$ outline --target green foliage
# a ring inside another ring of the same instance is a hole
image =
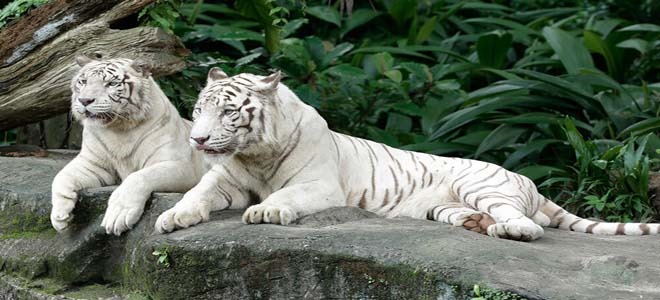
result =
[[[156,256],[157,260],[157,264],[160,265],[164,266],[165,268],[169,268],[170,266],[169,248],[166,246],[164,246],[159,249],[155,250],[151,255]]]
[[[143,25],[150,26],[159,27],[170,33],[173,33],[173,29],[175,25],[176,20],[180,17],[180,13],[177,11],[181,4],[181,0],[158,0],[142,8],[137,18],[141,20]]]
[[[205,80],[208,67],[219,65],[229,74],[248,72],[264,74],[280,68],[287,76],[284,81],[307,103],[315,107],[328,122],[332,129],[406,149],[444,155],[473,158],[496,163],[532,178],[545,194],[578,214],[612,220],[645,220],[658,218],[646,195],[649,170],[657,170],[660,126],[660,27],[651,16],[658,11],[657,1],[637,0],[630,2],[614,0],[592,1],[539,0],[535,1],[426,1],[392,0],[354,2],[352,15],[341,14],[342,2],[281,0],[247,1],[240,0],[223,4],[196,0],[184,2],[176,10],[183,16],[174,20],[172,29],[194,53],[189,59],[190,67],[182,73],[160,80],[164,90],[186,116]]]
[[[26,13],[31,9],[39,6],[49,1],[47,0],[15,0],[10,2],[0,10],[0,29],[4,27],[7,23],[13,20],[18,18]]]
[[[654,137],[652,133],[639,137],[628,139],[624,142],[599,140],[593,141],[585,141],[570,119],[566,119],[563,127],[569,143],[575,151],[577,164],[570,168],[572,172],[569,176],[552,178],[545,182],[554,183],[562,182],[573,188],[564,190],[566,198],[565,203],[575,211],[579,211],[583,215],[599,217],[616,222],[629,222],[633,220],[651,220],[653,210],[648,198],[648,187],[650,164],[659,160],[645,153],[650,139]]]
[[[491,289],[489,288],[483,288],[478,285],[474,285],[472,293],[474,297],[473,296],[472,300],[523,300],[527,298],[525,298],[510,292]]]

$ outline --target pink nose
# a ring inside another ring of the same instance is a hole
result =
[[[207,137],[191,137],[194,141],[200,145],[202,145],[207,141],[209,140],[210,136],[205,136]]]
[[[95,99],[93,98],[78,98],[78,100],[83,106],[87,106],[95,101]]]

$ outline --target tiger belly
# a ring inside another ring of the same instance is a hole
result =
[[[538,210],[542,199],[531,180],[490,163],[466,159],[442,157],[392,148],[382,144],[340,134],[333,133],[333,137],[340,150],[340,170],[342,170],[343,182],[347,196],[347,205],[360,207],[389,217],[404,216],[424,218],[431,207],[445,203],[458,203],[471,209],[485,211],[501,202],[508,202],[530,217]]]

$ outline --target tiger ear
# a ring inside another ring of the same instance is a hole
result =
[[[144,77],[148,77],[152,74],[151,72],[151,68],[150,64],[146,61],[142,59],[135,59],[131,65],[132,68],[143,75]]]
[[[211,82],[220,80],[228,78],[228,76],[223,70],[218,67],[214,67],[210,69],[208,73],[207,82]]]
[[[81,67],[82,67],[93,61],[93,59],[85,55],[81,54],[82,55],[77,55],[75,58],[76,63]]]
[[[268,76],[261,79],[259,83],[257,83],[257,90],[262,91],[271,91],[276,89],[280,81],[282,76],[281,71],[280,72],[279,70],[274,73]]]

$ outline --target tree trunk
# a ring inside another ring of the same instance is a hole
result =
[[[125,29],[114,29],[132,27],[137,25],[135,14],[142,8],[155,0],[94,1],[84,0],[53,0],[4,28],[0,33],[0,131],[32,123],[68,111],[70,106],[70,80],[78,69],[74,59],[76,55],[83,54],[98,58],[111,58],[115,57],[140,58],[149,62],[153,67],[154,76],[172,74],[184,68],[185,64],[183,59],[189,52],[176,37],[158,28],[140,27]]]

